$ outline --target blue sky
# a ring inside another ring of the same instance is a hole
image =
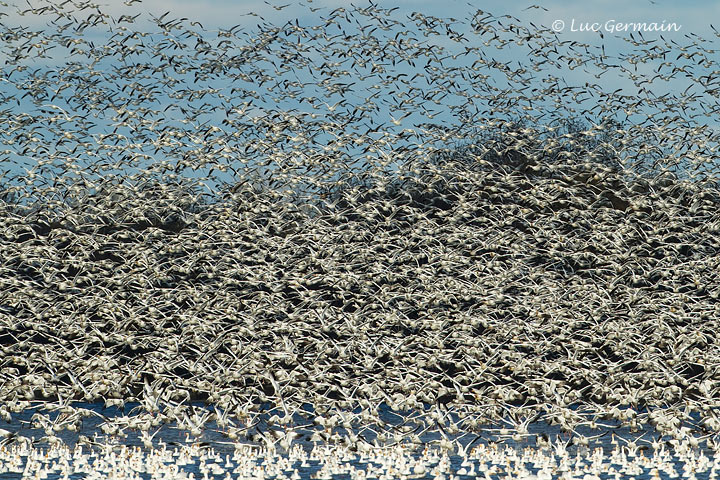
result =
[[[556,20],[564,20],[569,27],[571,21],[603,24],[608,21],[627,22],[675,22],[682,26],[681,33],[693,33],[710,36],[709,24],[715,19],[720,23],[720,3],[712,1],[677,2],[667,0],[607,1],[585,2],[567,1],[485,1],[445,0],[441,2],[425,0],[376,1],[379,6],[388,8],[398,6],[398,13],[423,12],[427,14],[443,17],[465,18],[468,11],[479,9],[498,15],[510,14],[521,20],[549,26]],[[337,7],[349,7],[350,2],[339,0],[311,0],[272,2],[275,6],[289,5],[279,11],[264,1],[184,0],[165,0],[161,1],[145,0],[129,7],[118,1],[102,7],[104,11],[121,14],[143,10],[160,14],[170,10],[171,16],[184,17],[199,21],[207,28],[226,27],[237,24],[254,25],[257,17],[246,16],[250,11],[272,22],[283,22],[299,17],[309,19],[312,14],[306,7],[319,8],[314,14],[320,16]],[[567,34],[577,39],[587,40],[596,36],[570,32],[568,27]],[[528,8],[532,5],[538,5],[548,10]],[[364,6],[368,2],[356,1],[354,5]]]
[[[528,26],[530,21],[536,25],[550,27],[558,19],[566,23],[560,38],[594,43],[601,41],[597,33],[570,31],[571,24],[596,24],[601,25],[607,44],[613,45],[613,35],[604,28],[606,23],[615,24],[619,22],[674,22],[681,27],[678,33],[665,35],[679,37],[686,34],[695,34],[712,38],[711,22],[720,23],[720,2],[710,1],[678,2],[666,0],[657,0],[577,2],[565,0],[509,1],[421,0],[398,0],[394,1],[378,1],[377,5],[388,8],[399,7],[395,13],[401,16],[417,11],[441,17],[452,17],[463,21],[470,12],[480,9],[495,15],[512,15]],[[167,18],[187,18],[191,21],[199,21],[207,29],[227,28],[239,24],[251,29],[260,19],[247,13],[259,15],[271,23],[281,24],[296,18],[308,21],[316,20],[338,7],[350,8],[350,2],[343,0],[292,0],[267,2],[263,0],[245,1],[215,0],[145,0],[127,6],[120,0],[111,2],[98,0],[101,10],[117,17],[124,14],[136,14],[142,12],[157,15],[170,12]],[[21,17],[15,13],[28,7],[19,2],[17,7],[0,7],[7,15],[1,20],[8,25],[20,24],[38,27],[42,20],[28,15]],[[40,7],[47,2],[36,0],[29,2]],[[364,6],[369,2],[355,1],[353,5]],[[276,6],[287,6],[278,11],[270,3]],[[653,38],[652,34],[645,32],[645,38]],[[543,8],[531,8],[532,4]],[[309,8],[317,9],[312,13]]]
[[[647,40],[664,38],[662,43],[669,42],[681,46],[690,44],[697,36],[715,41],[710,48],[719,43],[710,25],[714,20],[720,25],[720,2],[694,2],[681,5],[666,0],[616,1],[586,3],[563,1],[514,2],[498,1],[468,2],[464,0],[424,1],[378,1],[379,6],[385,8],[399,7],[391,15],[414,29],[410,15],[416,11],[443,18],[454,18],[461,22],[453,26],[460,32],[469,32],[468,18],[479,9],[495,16],[509,15],[518,19],[499,19],[502,24],[516,23],[531,30],[556,27],[559,41],[586,44],[597,53],[601,46],[608,57],[607,63],[622,63],[623,57],[633,52],[634,47],[623,39],[629,33],[609,31],[619,24],[643,23],[669,28],[672,23],[678,31],[651,32],[646,29],[640,35]],[[187,22],[200,22],[206,38],[217,39],[217,30],[240,25],[239,30],[252,37],[260,22],[280,26],[298,18],[301,25],[315,25],[323,22],[329,13],[340,7],[351,9],[350,4],[341,0],[309,0],[274,2],[275,7],[262,0],[249,2],[235,1],[166,0],[162,1],[146,0],[129,6],[120,1],[99,3],[101,10],[117,20],[121,15],[141,15],[135,24],[123,24],[132,30],[158,31],[150,21],[153,16],[158,17],[168,12],[165,20],[187,18]],[[570,85],[598,84],[606,93],[622,87],[623,93],[632,97],[636,90],[631,80],[616,71],[589,67],[585,68],[561,68],[547,70]],[[511,62],[516,66],[529,64],[528,48],[510,43],[501,50],[491,46],[482,52],[500,62]],[[18,16],[16,8],[4,8],[5,15],[0,21],[9,26],[21,25],[40,30],[48,19],[30,15]],[[27,60],[29,68],[41,68],[61,65],[68,59],[59,48],[52,51],[50,58]],[[666,84],[654,83],[652,87],[658,96],[664,92],[678,94],[691,84],[679,76]],[[245,113],[250,117],[264,115],[264,108],[296,108],[297,104],[262,104],[258,102]],[[444,36],[421,38],[425,43],[442,45],[457,53],[458,45]],[[661,60],[637,65],[637,72],[652,76]],[[106,40],[102,34],[91,29],[85,32],[85,37],[100,45]],[[380,120],[389,121],[401,114],[384,107]],[[352,102],[362,102],[367,93],[360,82]],[[368,1],[355,1],[354,5],[362,7],[369,5]],[[414,113],[400,128],[416,121]],[[335,104],[340,98],[333,97],[326,100],[329,105]],[[8,89],[8,84],[0,82],[0,93]],[[449,121],[445,111],[436,119]],[[217,124],[220,118],[210,116],[209,121]],[[31,108],[26,101],[18,109]],[[675,61],[676,51],[667,60]],[[43,6],[43,2],[35,1],[34,6]],[[717,121],[709,120],[709,124],[716,127]],[[111,22],[109,26],[117,31],[117,26]],[[538,79],[548,72],[538,72]],[[476,35],[472,41],[484,40]],[[453,65],[462,65],[463,60],[459,60]],[[598,31],[588,31],[590,25]],[[403,72],[403,67],[398,67],[397,72]],[[392,31],[383,38],[392,37]],[[28,7],[20,4],[20,10]],[[0,51],[0,59],[6,58]]]

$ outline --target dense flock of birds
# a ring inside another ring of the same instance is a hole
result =
[[[0,20],[0,101],[2,174],[0,220],[0,416],[7,421],[29,408],[40,408],[26,427],[44,430],[43,442],[58,443],[60,431],[81,431],[84,420],[102,415],[75,402],[102,402],[125,413],[101,419],[98,429],[109,436],[136,429],[152,447],[152,432],[170,422],[199,439],[210,424],[231,440],[288,449],[296,437],[354,448],[415,443],[434,431],[438,444],[454,451],[490,432],[515,441],[530,436],[529,426],[542,421],[558,426],[583,444],[580,428],[651,428],[669,438],[713,436],[719,432],[720,229],[716,129],[720,75],[712,40],[688,32],[645,38],[638,32],[621,42],[620,55],[606,55],[602,39],[588,45],[514,18],[476,11],[460,21],[368,5],[327,10],[310,4],[304,19],[211,30],[196,21],[144,14],[141,5],[116,18],[89,2],[70,1],[7,8]],[[3,444],[17,442],[23,434],[3,428]]]
[[[343,446],[317,445],[309,452],[296,445],[285,457],[276,456],[257,446],[242,445],[233,452],[222,454],[212,449],[190,444],[179,448],[165,445],[149,450],[127,446],[84,452],[81,446],[70,448],[66,445],[51,447],[42,453],[16,444],[0,454],[5,457],[0,465],[0,474],[11,475],[15,478],[74,478],[126,480],[153,478],[192,480],[196,478],[229,480],[235,478],[258,480],[273,479],[284,480],[348,478],[353,479],[410,479],[457,480],[461,478],[503,478],[523,480],[579,479],[588,480],[631,478],[698,478],[716,478],[720,465],[716,450],[709,455],[682,442],[672,451],[661,447],[648,456],[636,447],[616,446],[608,456],[599,448],[572,456],[561,442],[552,448],[518,450],[506,445],[482,444],[460,458],[426,448],[417,455],[400,444],[382,450],[360,453]]]

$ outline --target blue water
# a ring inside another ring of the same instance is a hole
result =
[[[602,435],[590,443],[590,449],[573,444],[570,435],[561,431],[559,427],[542,422],[528,424],[528,435],[515,440],[507,433],[489,425],[474,432],[460,431],[453,434],[447,426],[451,424],[462,424],[456,414],[447,414],[448,423],[442,431],[423,432],[425,418],[418,414],[406,426],[416,428],[422,443],[413,451],[407,450],[408,458],[420,459],[426,447],[437,455],[431,456],[437,464],[441,460],[443,451],[439,447],[439,441],[445,437],[451,440],[457,439],[464,448],[470,443],[473,448],[490,445],[494,441],[502,441],[499,448],[521,452],[527,448],[537,448],[537,438],[551,439],[554,445],[565,443],[571,458],[584,455],[601,446],[607,459],[613,449],[635,439],[639,448],[636,454],[651,457],[655,450],[649,443],[656,439],[670,450],[669,438],[660,438],[649,428],[635,432],[606,420],[598,421],[604,426],[599,430],[592,430],[587,426],[578,427],[577,433],[590,437]],[[154,447],[170,450],[194,449],[205,454],[205,463],[224,463],[229,459],[240,460],[248,454],[236,452],[236,444],[229,439],[215,422],[208,422],[198,437],[189,436],[174,424],[167,424],[150,430]],[[119,453],[123,447],[136,447],[144,453],[150,452],[144,445],[139,432],[129,429],[115,435],[102,433],[100,428],[105,420],[120,416],[135,417],[137,404],[128,403],[122,409],[115,407],[106,408],[104,404],[74,403],[73,407],[85,409],[93,413],[82,420],[82,430],[77,432],[61,431],[55,435],[73,449],[82,434],[100,444],[114,444],[114,451]],[[13,415],[12,421],[0,427],[35,440],[34,447],[42,452],[48,452],[50,445],[43,439],[45,432],[32,423],[35,414],[47,415],[50,421],[55,421],[60,412],[43,410],[42,404]],[[311,421],[315,414],[310,408],[302,415],[296,414],[293,418],[295,428],[301,435],[291,444],[309,453],[318,443],[311,441],[311,433],[319,429]],[[245,438],[237,439],[244,444],[259,446],[254,450],[259,452],[263,443],[258,436],[273,431],[283,431],[283,427],[271,422],[271,414],[261,414],[252,422]],[[321,472],[322,461],[316,459],[300,460],[290,460],[288,476],[297,471],[300,478],[313,478]],[[467,459],[456,454],[448,455],[449,467],[446,475],[455,474],[462,468],[473,470],[477,475],[480,462],[463,462]],[[379,416],[391,433],[398,432],[404,418],[384,406],[379,411]],[[196,479],[209,478],[226,478],[228,471],[217,475],[201,468],[201,463],[192,463],[180,466],[185,473],[194,475]],[[364,459],[358,452],[345,458],[347,465],[366,470],[379,467],[379,463]],[[353,429],[352,433],[371,443],[376,442],[379,426]],[[18,472],[3,472],[0,467],[0,479],[22,478]],[[678,473],[683,472],[684,460],[674,457],[671,461]],[[713,452],[704,442],[700,442],[698,451],[712,458]],[[158,478],[147,472],[137,472],[137,478],[145,479]],[[87,472],[72,473],[67,478],[89,478]],[[294,456],[276,444],[278,454],[287,457]],[[639,479],[652,478],[649,470],[634,476]],[[539,468],[527,463],[526,470],[537,475]],[[50,472],[46,478],[64,478],[61,474]],[[333,431],[343,436],[348,433],[344,428],[337,428]],[[412,478],[434,478],[435,474],[428,473]],[[256,459],[257,466],[265,465],[262,456]],[[490,478],[503,478],[505,473],[495,473]],[[206,409],[205,405],[196,402],[195,409]],[[349,478],[339,473],[329,478]],[[708,478],[707,474],[696,474],[696,478]],[[84,446],[82,452],[89,453],[91,448]],[[659,478],[672,478],[661,472]],[[609,474],[599,478],[616,478]],[[457,478],[473,478],[469,474]],[[240,478],[231,472],[230,478]],[[560,471],[552,478],[560,478]],[[395,443],[391,438],[386,444]]]

